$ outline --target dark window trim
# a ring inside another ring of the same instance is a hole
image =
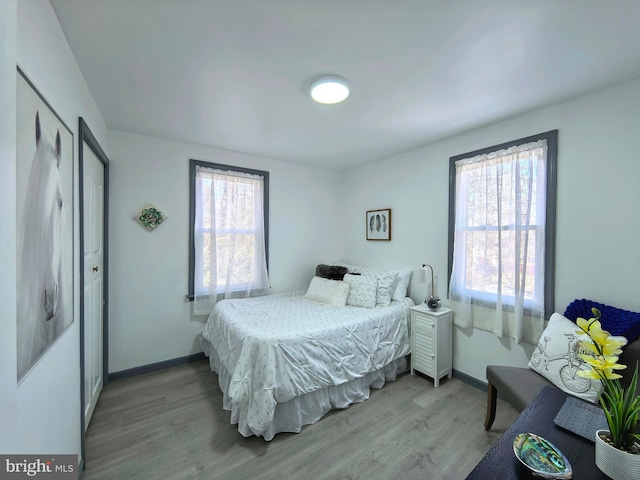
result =
[[[545,237],[545,278],[544,282],[545,314],[546,319],[554,312],[555,304],[555,242],[556,220],[558,131],[557,129],[459,155],[454,156],[449,158],[449,215],[448,256],[448,279],[447,286],[448,298],[451,298],[450,285],[453,263],[453,255],[455,227],[455,190],[456,184],[455,165],[457,161],[527,143],[543,140],[547,140],[547,151],[546,168],[547,172],[546,185],[546,214]],[[474,302],[488,307],[487,302],[480,301]]]
[[[262,176],[264,180],[264,222],[265,244],[265,252],[267,267],[267,271],[269,266],[269,172],[222,164],[190,159],[189,176],[189,189],[190,195],[189,218],[189,266],[188,293],[186,297],[192,301],[194,297],[194,279],[195,257],[194,230],[196,198],[195,197],[196,166],[226,171],[245,173]]]

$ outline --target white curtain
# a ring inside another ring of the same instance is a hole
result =
[[[451,299],[457,301],[462,314],[456,316],[458,324],[464,327],[474,326],[474,304],[496,309],[492,329],[497,336],[508,335],[520,343],[525,315],[541,326],[544,319],[544,267],[546,196],[546,139],[462,160],[456,162],[454,254],[450,290]]]
[[[209,314],[217,300],[224,298],[240,298],[265,294],[269,288],[265,247],[264,210],[264,181],[263,176],[234,171],[226,171],[196,166],[195,194],[196,200],[194,231],[195,257],[194,274],[194,314]]]

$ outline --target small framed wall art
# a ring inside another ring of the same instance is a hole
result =
[[[382,209],[378,210],[371,210],[366,212],[366,240],[391,241],[391,209]]]
[[[160,211],[153,204],[149,204],[133,217],[134,219],[149,231],[153,231],[168,218],[165,214]]]

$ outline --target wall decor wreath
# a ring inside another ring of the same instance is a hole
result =
[[[154,204],[149,204],[140,211],[134,218],[145,228],[150,231],[154,230],[165,221],[168,217],[162,212],[157,209]]]

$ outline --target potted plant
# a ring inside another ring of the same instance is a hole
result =
[[[612,337],[608,332],[603,330],[599,321],[600,312],[593,307],[592,312],[595,317],[590,319],[578,318],[577,323],[580,328],[579,334],[587,333],[588,338],[580,341],[580,345],[584,351],[580,356],[589,365],[591,369],[578,372],[580,376],[601,381],[602,387],[599,398],[610,430],[600,430],[596,432],[596,448],[595,453],[596,465],[606,474],[615,480],[640,479],[640,435],[635,431],[640,411],[640,396],[636,395],[638,367],[636,363],[634,375],[626,390],[620,382],[621,375],[615,372],[627,367],[618,363],[619,355],[627,341],[622,337]]]

